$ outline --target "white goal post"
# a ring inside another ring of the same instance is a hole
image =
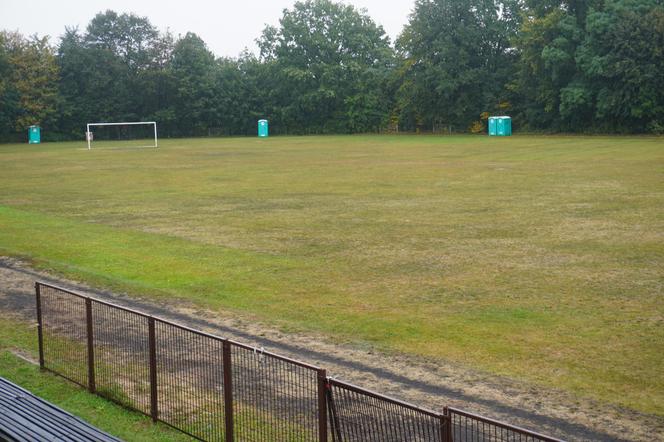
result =
[[[91,148],[91,143],[94,137],[91,131],[91,127],[108,126],[116,126],[139,125],[152,125],[154,130],[154,145],[150,146],[143,146],[146,147],[158,147],[157,128],[156,122],[151,121],[149,122],[128,122],[106,123],[88,123],[86,131],[86,138],[88,146],[88,150],[92,149]]]

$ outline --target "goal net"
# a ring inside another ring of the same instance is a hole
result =
[[[100,147],[158,147],[157,129],[156,122],[120,122],[116,123],[87,123],[86,138],[88,149]]]

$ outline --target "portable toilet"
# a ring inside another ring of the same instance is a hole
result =
[[[262,119],[258,121],[258,136],[261,137],[268,137],[269,130],[268,121],[269,120]]]
[[[512,132],[511,117],[507,116],[496,116],[494,117],[489,117],[488,126],[488,131],[490,136],[511,136]]]
[[[29,144],[39,144],[40,142],[40,127],[35,125],[31,125],[33,126],[30,126],[28,132]]]

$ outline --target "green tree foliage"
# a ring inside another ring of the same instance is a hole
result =
[[[94,121],[111,121],[145,119],[156,111],[145,105],[165,104],[149,93],[159,95],[162,79],[159,74],[165,67],[164,58],[168,59],[172,43],[168,36],[160,37],[158,31],[149,23],[148,19],[131,14],[118,14],[112,11],[95,15],[83,35],[76,29],[67,29],[58,49],[58,62],[61,70],[60,91],[65,103],[61,112],[62,119],[61,130],[71,134],[82,134],[84,123]]]
[[[176,116],[180,130],[187,134],[204,135],[207,128],[215,126],[215,112],[214,103],[215,91],[214,87],[216,63],[215,57],[209,50],[203,40],[195,34],[189,33],[177,41],[173,50],[171,64],[172,73],[175,79],[175,94]]]
[[[504,112],[514,116],[515,128],[547,131],[664,133],[664,3],[660,0],[416,0],[409,21],[393,47],[382,29],[364,11],[330,0],[304,0],[283,11],[278,27],[267,26],[258,38],[259,56],[246,51],[234,58],[217,58],[198,35],[190,33],[177,37],[157,30],[146,17],[106,11],[95,16],[84,31],[67,28],[55,49],[46,38],[24,37],[15,32],[0,31],[0,140],[15,139],[31,124],[43,124],[45,137],[82,139],[87,121],[156,120],[162,136],[255,134],[257,119],[270,118],[272,133],[346,133],[373,132],[396,124],[402,131],[453,127],[456,131],[483,130],[481,116]]]
[[[174,37],[169,31],[151,40],[147,53],[148,59],[144,68],[135,73],[135,88],[134,95],[137,109],[140,119],[159,122],[160,131],[164,135],[171,135],[176,134],[178,129],[175,100],[176,90],[176,81],[171,68],[172,56],[175,44]]]
[[[431,127],[438,121],[465,130],[482,112],[498,110],[500,104],[506,97],[504,86],[510,77],[514,60],[510,42],[518,29],[518,3],[487,0],[417,0],[409,22],[398,41],[398,46],[404,58],[404,64],[401,69],[402,83],[398,92],[400,124],[412,128],[419,126]]]
[[[662,132],[663,89],[664,35],[662,29],[664,5],[660,0],[600,0],[563,2],[530,0],[524,12],[526,18],[516,41],[519,49],[518,75],[509,88],[519,96],[519,118],[528,126],[536,129],[574,131]]]
[[[273,75],[273,71],[268,63],[262,63],[255,55],[245,50],[238,59],[221,59],[218,63],[219,68],[216,79],[216,99],[222,133],[239,134],[255,134],[257,120],[267,116],[271,118],[276,116],[275,112],[279,107],[270,105],[271,92],[279,90],[278,78]],[[277,121],[281,118],[273,118]]]
[[[577,99],[578,109],[587,117],[587,109],[583,109],[583,99],[587,99],[582,80],[579,76],[575,58],[576,49],[582,40],[582,31],[579,27],[575,17],[561,8],[539,7],[533,11],[546,11],[541,17],[534,14],[526,18],[515,44],[520,49],[519,70],[512,88],[521,99],[519,108],[523,118],[531,127],[539,128],[562,129],[562,118],[573,117],[569,99]],[[568,91],[561,112],[561,90],[568,87]],[[587,118],[577,118],[571,120],[585,125]]]
[[[58,100],[57,88],[58,70],[53,49],[49,44],[47,37],[40,38],[36,37],[26,38],[15,32],[1,32],[0,37],[0,70],[3,74],[0,84],[0,95],[2,102],[2,111],[0,111],[0,121],[5,132],[22,132],[29,126],[35,124],[47,126],[52,126]]]
[[[292,9],[284,11],[279,28],[266,27],[259,41],[262,58],[279,79],[272,97],[282,119],[279,123],[293,132],[358,132],[374,130],[386,119],[386,97],[382,92],[394,57],[383,28],[377,25],[364,13],[351,6],[326,0],[308,0],[295,3]]]
[[[19,95],[12,80],[14,67],[10,58],[9,43],[9,34],[6,32],[0,32],[0,137],[6,138],[14,132],[15,122],[19,112]]]
[[[591,9],[587,17],[587,36],[577,52],[577,60],[580,70],[587,80],[587,94],[595,103],[595,115],[601,129],[608,130],[606,123],[623,132],[636,131],[647,131],[664,133],[664,5],[658,0],[607,0],[602,9]]]
[[[158,32],[146,17],[139,17],[133,14],[123,14],[119,15],[113,11],[109,10],[104,13],[97,14],[88,26],[85,41],[89,47],[108,51],[117,57],[133,71],[144,69],[151,63],[152,48],[158,36]]]

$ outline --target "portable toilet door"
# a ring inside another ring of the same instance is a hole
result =
[[[505,136],[511,136],[512,134],[512,122],[511,117],[504,117],[505,131]]]
[[[262,119],[258,121],[258,136],[261,137],[268,137],[269,131],[268,120]]]
[[[504,136],[505,134],[505,118],[501,117],[500,116],[497,120],[497,135],[500,136]]]
[[[28,133],[29,137],[29,144],[39,144],[40,142],[40,127],[35,125],[29,127]]]
[[[490,117],[488,121],[488,132],[490,136],[495,136],[496,134],[496,124],[497,120],[496,117]]]

